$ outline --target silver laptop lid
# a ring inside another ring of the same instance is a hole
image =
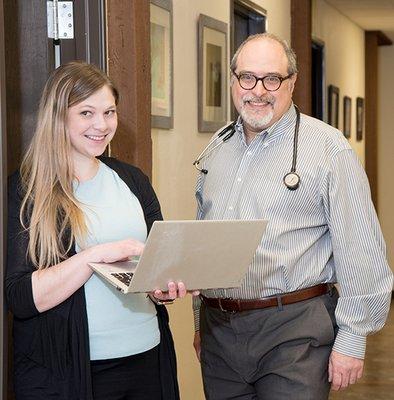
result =
[[[188,290],[197,289],[220,288],[236,287],[240,285],[254,256],[256,249],[260,245],[263,233],[268,222],[264,220],[222,220],[188,221],[156,221],[153,225],[144,250],[128,290],[134,292],[147,292],[156,289],[167,290],[167,282],[172,281],[183,281]]]

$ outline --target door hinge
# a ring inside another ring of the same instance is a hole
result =
[[[51,1],[47,1],[47,18],[48,38],[53,38],[54,40],[63,39],[74,39],[74,30],[73,7],[73,1],[62,1],[55,0]]]

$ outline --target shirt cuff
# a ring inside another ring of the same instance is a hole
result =
[[[335,341],[333,348],[337,352],[342,354],[360,359],[364,359],[365,355],[366,345],[366,336],[362,336],[358,335],[339,329]]]

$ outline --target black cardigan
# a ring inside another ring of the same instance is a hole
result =
[[[8,201],[8,235],[7,266],[5,284],[7,304],[14,317],[13,327],[14,361],[14,386],[17,399],[25,399],[28,393],[33,399],[89,400],[93,399],[92,394],[90,371],[88,328],[84,288],[83,286],[69,298],[57,306],[43,313],[38,313],[33,300],[31,278],[34,267],[27,257],[28,234],[22,228],[19,218],[22,196],[19,172],[9,178]],[[137,168],[112,158],[101,158],[102,161],[117,173],[139,200],[143,210],[148,232],[154,221],[162,219],[159,202],[147,177]],[[163,400],[179,400],[179,393],[176,374],[176,361],[172,337],[169,327],[167,309],[163,306],[156,306],[161,338],[159,349]],[[72,256],[76,252],[73,250],[67,255]]]

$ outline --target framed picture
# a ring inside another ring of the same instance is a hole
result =
[[[350,138],[351,134],[351,98],[347,96],[344,96],[343,101],[343,133],[346,138]]]
[[[339,126],[339,88],[335,86],[331,85],[329,85],[328,90],[328,123],[332,126],[338,128]]]
[[[200,14],[198,24],[198,128],[200,132],[213,132],[227,123],[227,71],[228,67],[227,56],[227,24],[207,16]]]
[[[360,97],[357,97],[356,102],[356,137],[357,141],[361,141],[363,139],[364,121],[364,99]]]
[[[151,51],[151,127],[156,128],[169,129],[173,128],[173,31],[172,0],[151,0],[150,5],[150,29]]]

